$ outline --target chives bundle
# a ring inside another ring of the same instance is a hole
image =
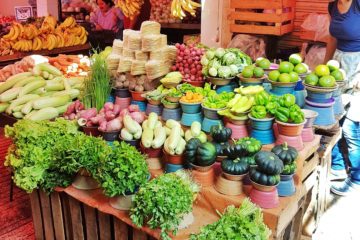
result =
[[[86,109],[95,107],[99,111],[104,105],[111,91],[110,80],[110,72],[109,72],[106,60],[99,55],[95,54],[93,57],[90,69],[90,74],[84,82],[84,88],[82,96],[82,100]]]

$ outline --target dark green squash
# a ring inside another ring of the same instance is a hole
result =
[[[237,143],[238,144],[240,144],[245,151],[247,156],[252,155],[253,155],[259,151],[261,150],[262,146],[261,142],[258,140],[254,138],[250,137],[245,137],[243,138],[238,140]]]
[[[259,170],[264,173],[271,175],[276,175],[280,174],[283,170],[284,166],[283,163],[274,153],[265,151],[259,151],[255,156],[255,161],[257,165],[258,170]]]
[[[232,145],[229,144],[228,146],[223,149],[223,155],[226,156],[231,159],[235,159],[244,156],[244,151],[240,144],[239,146],[238,144]]]
[[[278,175],[268,175],[262,172],[255,169],[256,168],[251,168],[250,171],[249,176],[250,174],[250,179],[256,183],[260,184],[261,185],[272,186],[277,185],[280,181],[280,176]]]
[[[284,168],[281,174],[286,175],[290,175],[295,173],[297,167],[296,162],[292,162],[292,163],[284,165]]]
[[[196,159],[196,153],[198,148],[201,144],[201,141],[197,138],[191,138],[186,144],[184,153],[184,157],[186,161],[190,163],[194,163]]]
[[[224,127],[220,124],[218,125],[213,125],[210,129],[210,133],[214,141],[218,143],[223,143],[228,141],[231,137],[232,133],[232,129],[225,127]]]
[[[200,166],[208,166],[212,165],[215,161],[217,155],[216,153],[216,149],[215,145],[210,142],[206,142],[199,145],[196,151],[196,160],[194,164]]]
[[[249,166],[246,162],[242,161],[238,158],[234,160],[230,159],[224,159],[221,163],[221,167],[223,171],[224,172],[228,174],[235,175],[241,175],[247,173],[249,170]]]
[[[241,157],[241,160],[246,162],[251,166],[255,166],[256,164],[255,160],[254,155],[250,156],[247,156]]]
[[[288,146],[287,142],[282,143],[284,144],[277,145],[271,150],[274,154],[278,156],[280,160],[282,160],[285,165],[293,163],[297,158],[298,156],[298,152],[294,147]]]

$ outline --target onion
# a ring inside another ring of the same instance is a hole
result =
[[[106,123],[106,130],[107,132],[112,131],[119,131],[121,129],[122,125],[122,124],[119,118],[116,118]]]
[[[180,50],[183,51],[186,49],[186,46],[183,44],[180,45]]]
[[[131,112],[130,115],[132,118],[134,120],[139,123],[141,123],[145,120],[145,116],[144,113],[138,112]]]

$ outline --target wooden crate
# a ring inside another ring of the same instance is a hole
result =
[[[280,36],[292,31],[293,29],[293,21],[295,14],[295,0],[248,0],[242,1],[234,0],[230,0],[230,11],[228,16],[228,20],[230,25],[230,31],[233,33],[241,33],[260,34],[275,35]],[[270,8],[276,12],[272,13],[263,13],[263,10]]]

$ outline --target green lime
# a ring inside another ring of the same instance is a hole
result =
[[[257,64],[264,59],[266,59],[264,57],[260,57],[256,59],[255,63]]]
[[[323,65],[320,65],[316,66],[315,70],[315,74],[319,76],[320,77],[328,75],[330,75],[330,71],[328,66],[321,64]]]
[[[242,72],[242,76],[245,78],[249,78],[253,77],[254,72],[252,67],[245,67]]]
[[[264,76],[264,70],[263,69],[259,67],[255,67],[254,70],[254,75],[256,78],[260,78]]]
[[[319,80],[318,76],[315,73],[312,73],[308,74],[305,78],[305,83],[311,85],[316,86]]]
[[[279,68],[280,73],[289,73],[293,71],[294,67],[295,66],[291,63],[286,61],[284,61],[280,63]]]
[[[269,77],[270,80],[274,81],[278,81],[279,75],[280,77],[280,72],[278,70],[274,70],[270,72],[268,77]]]
[[[294,72],[290,72],[289,74],[291,78],[291,82],[297,82],[299,80],[299,76],[298,73],[297,73],[293,71]]]
[[[279,77],[279,82],[287,83],[291,82],[291,78],[290,74],[286,73],[281,73]]]
[[[334,60],[329,60],[326,65],[329,67],[330,71],[338,70],[340,67],[340,63],[338,61]]]
[[[324,87],[331,87],[335,86],[336,82],[335,78],[334,77],[330,75],[328,75],[321,77],[319,80],[319,86]]]
[[[296,65],[294,69],[295,72],[299,74],[302,74],[307,72],[307,69],[305,65],[301,63],[300,63]]]
[[[292,64],[296,65],[302,62],[303,59],[302,58],[300,54],[291,54],[289,58],[289,60]]]
[[[257,66],[263,69],[269,69],[271,63],[270,62],[268,59],[263,59],[257,63]]]
[[[336,81],[342,81],[344,80],[342,72],[339,70],[335,70],[331,72],[331,76],[332,76],[334,77]]]

